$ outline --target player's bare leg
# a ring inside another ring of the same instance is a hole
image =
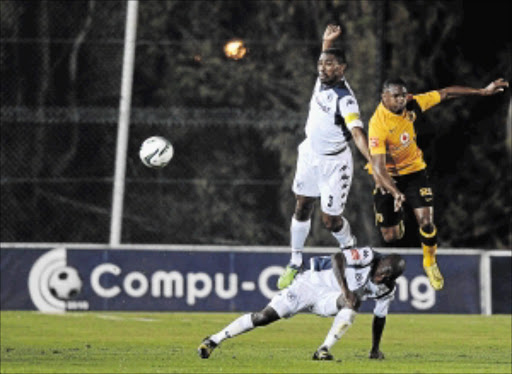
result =
[[[431,285],[436,291],[442,289],[444,285],[444,279],[441,273],[436,259],[437,243],[437,229],[433,222],[433,207],[422,207],[422,208],[413,209],[419,225],[420,237],[423,250],[423,266]]]
[[[212,353],[214,349],[218,347],[223,340],[231,338],[254,329],[256,327],[264,326],[276,321],[280,318],[276,311],[270,306],[267,306],[259,312],[246,314],[239,317],[232,322],[216,334],[206,337],[201,343],[198,348],[198,353],[201,358],[208,359]]]
[[[386,227],[381,227],[381,232],[383,239],[386,243],[390,243],[394,241],[402,239],[405,233],[405,227],[403,221],[400,221],[400,223],[394,226]]]

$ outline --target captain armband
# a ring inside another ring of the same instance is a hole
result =
[[[351,113],[347,115],[344,118],[346,124],[349,124],[354,121],[360,119],[360,114],[358,113]]]

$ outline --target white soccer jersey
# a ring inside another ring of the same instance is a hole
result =
[[[332,154],[338,152],[343,149],[351,138],[350,130],[356,127],[363,127],[360,117],[359,107],[355,97],[347,82],[342,80],[332,86],[325,86],[317,78],[310,103],[309,112],[305,128],[306,136],[310,140],[312,149],[318,154]]]
[[[360,294],[362,300],[375,299],[375,307],[373,312],[376,316],[383,317],[387,315],[389,307],[394,298],[396,286],[390,288],[383,284],[374,284],[369,277],[371,269],[371,265],[375,257],[374,251],[369,247],[363,247],[363,248],[344,250],[342,252],[346,260],[345,275],[349,289]]]
[[[323,316],[334,316],[339,312],[336,302],[342,290],[333,271],[331,256],[317,256],[310,259],[311,269],[297,275],[291,285],[278,293],[269,304],[278,314],[282,318],[288,318],[300,312],[307,311]],[[389,307],[394,297],[396,286],[390,289],[385,285],[375,285],[369,278],[369,270],[376,254],[368,246],[358,249],[346,250],[342,251],[347,261],[345,276],[351,289],[350,284],[356,287],[354,291],[361,295],[362,300],[371,299],[375,300],[374,314],[379,317],[386,317]],[[347,273],[347,269],[355,269],[353,270]]]

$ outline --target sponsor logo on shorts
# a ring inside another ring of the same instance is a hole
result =
[[[425,196],[430,196],[432,195],[432,191],[431,188],[420,188],[420,196],[424,197]]]

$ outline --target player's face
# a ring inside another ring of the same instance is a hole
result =
[[[332,84],[341,79],[343,76],[346,64],[340,64],[337,60],[334,55],[330,54],[322,53],[319,58],[317,67],[318,71],[318,75],[321,83],[328,84]]]
[[[406,87],[398,85],[392,85],[382,93],[382,102],[385,107],[392,112],[396,114],[402,113],[407,103],[407,91]]]
[[[372,278],[372,283],[377,284],[388,283],[388,282],[393,279],[391,278],[392,274],[392,268],[389,263],[389,261],[383,260],[382,259],[379,265],[378,265]]]

